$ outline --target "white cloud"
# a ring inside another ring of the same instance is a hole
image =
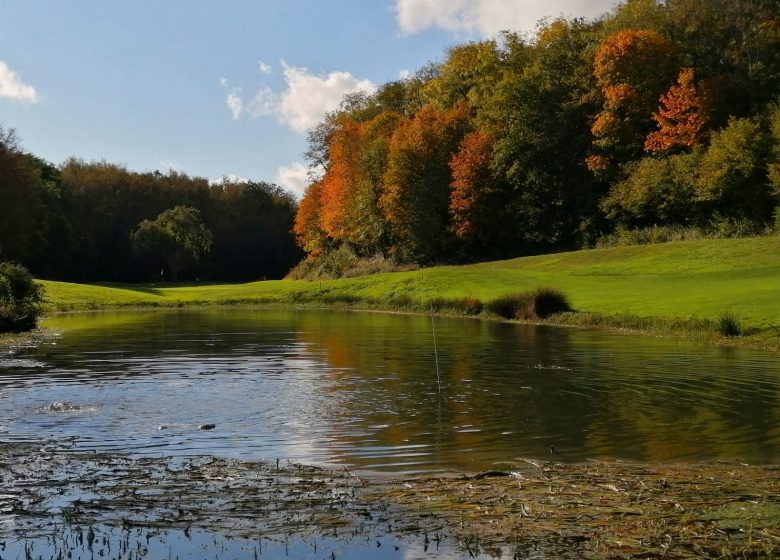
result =
[[[401,31],[406,34],[414,34],[434,26],[449,31],[463,33],[474,33],[486,36],[493,36],[503,30],[520,31],[532,31],[539,20],[547,16],[557,17],[562,14],[569,16],[591,18],[598,16],[612,8],[616,0],[584,0],[576,2],[572,0],[395,0],[396,17]]]
[[[165,173],[176,172],[182,172],[183,170],[182,166],[176,162],[166,158],[164,158],[159,161],[159,166],[161,170]]]
[[[266,75],[270,75],[272,72],[272,66],[268,64],[263,61],[258,61],[258,69],[261,74]]]
[[[231,113],[234,120],[238,120],[244,112],[244,103],[242,97],[242,93],[240,88],[233,88],[228,91],[226,99],[226,103]]]
[[[278,112],[279,104],[279,99],[277,94],[267,87],[262,87],[257,93],[252,101],[248,104],[247,109],[249,115],[254,118],[274,115],[274,114]]]
[[[398,75],[399,79],[404,80],[405,80],[411,77],[412,73],[409,69],[403,69],[399,71]]]
[[[377,88],[371,81],[358,79],[348,72],[337,71],[322,75],[311,73],[305,68],[291,66],[282,60],[285,89],[279,93],[266,86],[262,87],[252,100],[245,100],[241,88],[236,87],[230,88],[227,80],[221,80],[221,85],[228,90],[226,103],[235,120],[244,115],[252,118],[275,116],[279,122],[299,133],[304,133],[323,119],[326,113],[337,108],[345,94],[362,91],[371,92]]]
[[[282,166],[278,168],[275,182],[292,193],[298,198],[302,196],[306,188],[311,182],[307,167],[300,162],[295,162],[288,166]]]
[[[322,120],[326,113],[337,108],[345,94],[362,91],[371,92],[375,90],[376,86],[368,80],[360,80],[354,77],[351,73],[343,71],[335,71],[323,76],[319,76],[308,72],[306,68],[291,67],[282,61],[287,89],[280,95],[278,119],[297,132],[303,133]]]
[[[38,95],[33,86],[24,83],[18,75],[12,70],[8,66],[4,61],[0,61],[0,97],[5,97],[17,101],[28,103],[37,103],[39,99]]]
[[[250,182],[249,180],[240,176],[233,174],[227,174],[217,178],[213,178],[209,179],[209,185],[235,184],[238,183],[246,183]]]

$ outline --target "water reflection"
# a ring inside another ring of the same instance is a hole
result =
[[[442,392],[438,392],[430,318],[366,313],[229,310],[200,310],[64,316],[51,320],[51,326],[67,329],[55,346],[45,346],[0,367],[0,439],[71,437],[81,446],[148,453],[205,453],[256,458],[284,458],[393,472],[470,471],[506,466],[524,457],[550,457],[551,445],[560,461],[625,458],[656,461],[738,459],[756,463],[777,463],[780,458],[778,391],[780,359],[777,355],[687,344],[671,340],[607,334],[602,332],[436,318]],[[55,402],[75,403],[85,409],[34,413]],[[215,430],[199,430],[204,423],[216,423]]]

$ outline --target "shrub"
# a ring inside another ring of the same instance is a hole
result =
[[[458,300],[458,307],[463,310],[464,313],[468,315],[477,315],[481,313],[484,307],[483,302],[476,298],[468,297]]]
[[[567,298],[564,294],[557,290],[550,288],[539,288],[530,294],[529,305],[522,311],[529,316],[521,317],[518,311],[518,318],[522,318],[532,319],[539,318],[543,319],[559,313],[568,312],[573,311]]]
[[[506,295],[493,300],[487,303],[486,307],[489,311],[506,319],[511,319],[515,317],[516,310],[521,306],[524,295]]]
[[[714,233],[712,237],[721,238],[734,238],[756,236],[765,233],[764,227],[744,217],[727,217],[716,214],[709,225]]]
[[[320,254],[315,257],[308,257],[295,266],[287,275],[286,279],[299,280],[328,279],[358,277],[377,273],[416,270],[419,266],[412,264],[400,264],[393,260],[379,255],[371,257],[359,257],[348,247],[343,245],[335,249]]]
[[[539,288],[532,292],[520,294],[503,296],[490,302],[485,306],[488,310],[506,319],[516,319],[527,320],[544,319],[558,313],[573,311],[567,297],[559,291],[551,288]]]
[[[42,312],[40,305],[43,301],[43,286],[33,281],[32,275],[21,265],[6,262],[0,264],[0,332],[21,332],[35,328],[38,319]]]
[[[707,227],[672,225],[653,226],[633,229],[618,225],[615,232],[601,237],[596,240],[595,248],[605,248],[617,246],[623,246],[653,244],[698,239],[718,239],[757,236],[769,233],[770,228],[762,224],[753,222],[746,218],[729,218],[719,215],[715,215]],[[780,213],[776,213],[775,229],[780,231]]]
[[[730,310],[722,312],[718,317],[717,322],[717,329],[719,334],[726,337],[731,337],[740,336],[743,331],[740,321],[736,314]]]

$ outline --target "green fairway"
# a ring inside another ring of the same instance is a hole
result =
[[[626,314],[648,317],[713,319],[730,309],[746,326],[763,329],[780,323],[780,236],[756,238],[690,241],[581,251],[522,258],[464,266],[449,266],[328,281],[268,281],[240,284],[137,285],[115,284],[89,285],[44,281],[50,308],[59,310],[153,305],[168,306],[199,304],[226,304],[368,302],[375,304],[403,298],[422,303],[435,298],[474,297],[486,302],[501,295],[526,291],[542,286],[556,287],[566,294],[577,311],[607,315]]]

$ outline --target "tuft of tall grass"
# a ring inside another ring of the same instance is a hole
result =
[[[532,292],[503,296],[490,302],[485,306],[488,310],[506,319],[534,320],[547,318],[555,314],[573,311],[567,297],[561,291],[551,288],[538,288]]]
[[[738,316],[731,310],[726,310],[719,315],[716,321],[718,333],[725,337],[735,337],[740,336],[744,331]]]
[[[428,309],[437,312],[448,311],[468,315],[478,315],[482,312],[484,305],[482,301],[476,298],[471,297],[455,298],[440,298],[432,298],[428,303]]]

